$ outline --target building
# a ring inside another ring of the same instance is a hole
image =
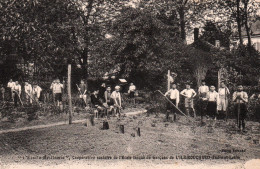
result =
[[[251,26],[251,42],[253,46],[254,46],[256,50],[260,52],[260,18],[258,18]],[[231,49],[237,46],[238,46],[239,42],[239,38],[236,33],[231,39],[231,47],[230,47]],[[248,38],[245,30],[242,31],[243,44],[245,44],[245,46],[248,42]]]

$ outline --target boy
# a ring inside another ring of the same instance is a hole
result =
[[[62,100],[62,94],[63,84],[61,84],[59,79],[56,79],[56,83],[52,83],[51,87],[49,88],[53,90],[54,98],[56,102],[57,100],[57,106],[60,107]]]
[[[211,117],[216,120],[217,107],[219,100],[219,95],[215,90],[215,86],[211,86],[210,89],[210,91],[206,93],[208,94],[206,95],[208,103],[207,104],[207,114]]]
[[[12,90],[15,84],[16,83],[12,81],[14,80],[10,79],[7,85],[8,91],[9,89],[10,96],[12,100],[13,102],[14,100],[14,92]]]
[[[21,97],[20,99],[21,93],[21,86],[17,80],[15,83],[15,84],[12,89],[14,96],[14,101],[15,107],[19,106],[17,104],[18,99],[21,105],[22,104],[21,101]]]
[[[40,87],[35,83],[34,83],[32,91],[32,94],[34,99],[38,104],[39,100],[39,99],[41,95],[41,91],[42,91],[41,87]]]
[[[32,103],[32,88],[31,84],[27,83],[29,82],[27,81],[26,80],[24,88],[26,101]]]
[[[237,92],[236,90],[233,94],[233,99],[232,99],[235,105],[234,110],[234,112],[237,117],[237,121],[239,130],[241,131],[241,125],[242,127],[242,131],[245,132],[245,120],[247,113],[247,108],[246,104],[248,101],[248,97],[247,93],[243,91],[243,87],[242,85],[238,85]]]
[[[199,99],[200,107],[201,119],[201,123],[203,120],[203,116],[206,115],[207,103],[207,98],[206,96],[209,91],[209,87],[206,84],[204,80],[203,79],[202,84],[199,88],[198,91]]]
[[[227,113],[228,101],[228,97],[230,94],[229,90],[226,86],[224,82],[221,82],[220,87],[218,90],[219,96],[219,102],[218,109],[220,118],[223,119],[224,117],[225,115],[226,117],[226,121],[227,119]]]
[[[179,101],[179,90],[178,92],[176,84],[172,84],[172,89],[171,89],[165,93],[165,96],[169,95],[169,100],[177,107],[178,107]],[[169,111],[171,111],[174,115],[174,121],[176,121],[176,113],[175,109],[171,103],[167,102],[167,111],[166,118],[168,121],[169,115]]]
[[[87,95],[86,94],[87,90],[87,86],[84,81],[85,80],[81,80],[81,82],[78,88],[78,89],[80,93],[80,98],[83,99],[85,106],[87,106]]]
[[[193,99],[196,95],[196,93],[192,88],[191,90],[190,84],[186,84],[186,89],[183,90],[183,92],[182,90],[180,94],[185,97],[185,107],[187,115],[190,115],[190,111],[192,110],[194,114],[194,117],[196,117],[195,111],[194,110]]]
[[[115,91],[112,92],[111,97],[113,100],[115,109],[114,109],[116,116],[117,114],[119,118],[121,114],[120,115],[120,110],[122,107],[122,102],[120,90],[120,86],[115,86]]]

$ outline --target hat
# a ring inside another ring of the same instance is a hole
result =
[[[115,86],[115,89],[120,89],[120,86]]]

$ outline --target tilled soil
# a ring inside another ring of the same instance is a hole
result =
[[[188,121],[184,116],[179,116],[177,122],[165,122],[164,115],[155,116],[155,115],[140,114],[135,116],[129,116],[123,117],[119,120],[115,117],[108,119],[109,126],[109,130],[102,130],[103,122],[106,119],[95,119],[95,126],[90,126],[86,127],[83,123],[68,125],[55,126],[53,127],[0,134],[0,153],[1,161],[7,163],[11,163],[15,162],[20,163],[62,163],[66,161],[73,161],[110,160],[116,158],[123,160],[156,160],[168,162],[179,161],[187,161],[191,163],[197,162],[214,163],[233,163],[260,158],[260,147],[258,143],[253,140],[259,139],[256,133],[259,133],[259,123],[247,122],[247,133],[241,133],[236,131],[234,121],[223,122],[217,121],[214,128],[209,126],[210,120],[206,121],[206,125],[201,126],[199,119],[196,121]],[[124,125],[124,133],[120,133],[120,125]],[[141,137],[137,135],[137,128],[140,128]]]

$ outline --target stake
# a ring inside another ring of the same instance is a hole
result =
[[[67,86],[68,91],[68,95],[69,109],[69,124],[72,124],[72,106],[71,91],[71,64],[68,64],[68,83],[67,81],[68,85],[68,88]]]
[[[14,91],[18,96],[19,100],[22,105],[23,106],[24,106],[22,101],[18,92],[14,90]]]

